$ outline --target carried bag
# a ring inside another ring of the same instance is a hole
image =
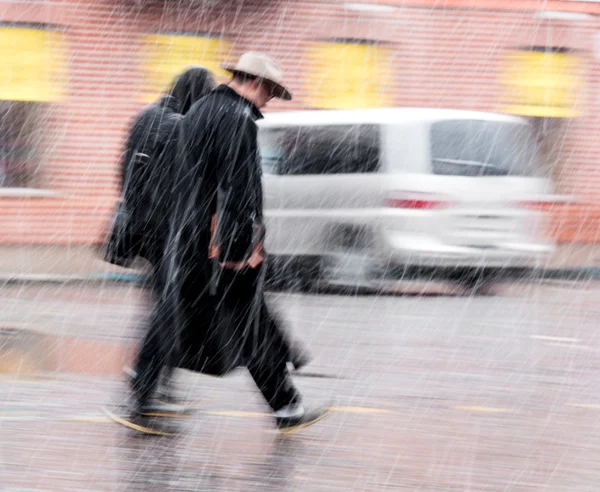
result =
[[[140,239],[135,232],[132,221],[132,215],[128,209],[125,200],[121,199],[117,205],[104,243],[103,254],[103,260],[115,265],[127,268],[131,267],[134,260],[138,254]]]

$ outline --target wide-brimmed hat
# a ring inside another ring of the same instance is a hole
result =
[[[271,57],[264,53],[251,51],[243,54],[235,65],[228,63],[222,63],[221,67],[233,74],[244,74],[260,78],[265,80],[272,84],[274,88],[274,96],[284,100],[292,100],[292,95],[282,82],[282,71],[280,65]]]

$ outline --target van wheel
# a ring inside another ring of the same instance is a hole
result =
[[[278,270],[275,266],[272,261],[267,260],[266,265],[265,284],[265,288],[268,290],[277,291],[281,289],[281,285],[280,276]]]
[[[296,271],[297,271],[297,285],[300,291],[304,293],[318,293],[322,274],[321,263],[320,259],[310,259],[298,263]]]
[[[295,281],[293,269],[289,262],[285,259],[274,257],[268,257],[266,264],[267,268],[265,285],[266,289],[277,292],[286,291],[293,287],[294,281]]]
[[[265,285],[268,290],[279,292],[286,291],[308,293],[314,293],[318,292],[321,275],[320,261],[312,259],[304,259],[284,258],[271,257],[267,262],[266,280]]]
[[[496,285],[498,279],[497,276],[492,274],[481,271],[476,271],[474,272],[466,272],[459,276],[459,277],[456,281],[461,288],[465,289],[467,295],[472,296],[480,296],[491,295],[493,287]]]
[[[482,282],[471,288],[467,289],[467,294],[470,296],[490,296],[494,295],[494,288],[496,284],[490,281]]]

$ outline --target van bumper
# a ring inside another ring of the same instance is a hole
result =
[[[537,268],[545,266],[555,249],[554,245],[548,244],[520,243],[501,243],[495,246],[479,247],[470,247],[439,244],[430,244],[412,245],[408,244],[398,245],[390,249],[388,256],[392,263],[404,265],[430,267],[463,267],[486,268],[490,267],[499,268]]]

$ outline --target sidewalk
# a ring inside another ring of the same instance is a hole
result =
[[[1,246],[0,251],[0,280],[1,284],[45,282],[53,283],[80,282],[135,282],[144,279],[144,266],[134,269],[126,269],[111,265],[101,260],[94,247],[86,246]],[[600,245],[592,244],[561,244],[548,264],[536,274],[536,278],[558,278],[563,279],[600,278]]]
[[[144,270],[143,265],[136,269],[127,269],[112,265],[101,260],[95,246],[52,246],[26,245],[24,246],[0,246],[0,283],[45,282],[63,283],[68,282],[137,281],[142,278]]]

